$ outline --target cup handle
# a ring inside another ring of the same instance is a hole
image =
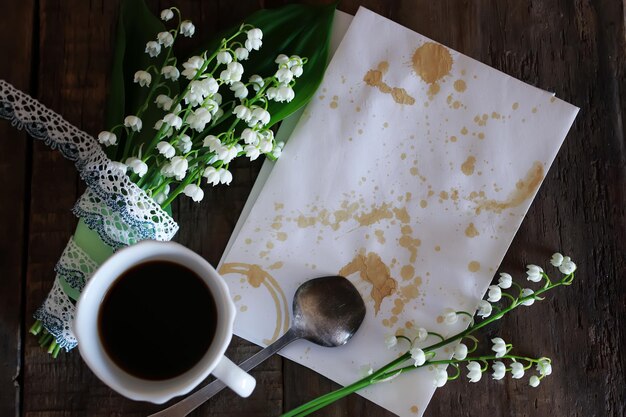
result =
[[[212,372],[213,375],[220,380],[238,395],[245,398],[251,395],[256,385],[255,379],[236,365],[224,355]]]

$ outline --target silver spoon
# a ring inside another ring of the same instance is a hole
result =
[[[277,340],[239,365],[245,371],[249,371],[292,342],[299,339],[305,339],[322,346],[333,347],[344,345],[356,332],[360,326],[365,316],[365,305],[360,295],[352,283],[344,277],[336,276],[328,276],[307,281],[298,288],[294,296],[293,305],[293,322],[291,328]],[[147,417],[184,417],[226,387],[221,381],[215,380],[191,395],[166,409]]]

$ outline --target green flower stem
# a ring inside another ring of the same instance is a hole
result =
[[[162,66],[158,69],[154,67],[156,71],[155,79],[151,87],[144,103],[138,110],[136,116],[140,119],[152,101],[152,98],[154,94],[160,86],[161,76],[162,76],[161,71],[163,67],[167,65],[170,59],[173,49],[173,44],[171,47],[167,48],[168,50],[167,54],[163,62]],[[121,160],[125,161],[129,155],[131,148],[132,140],[135,132],[131,132],[127,139],[125,143],[123,156]],[[178,28],[173,37],[175,42],[178,35]],[[157,135],[158,137],[161,132],[161,128],[157,134]]]
[[[400,371],[400,373],[416,369],[416,366],[408,366],[401,368],[395,369],[400,365],[411,358],[410,352],[407,352],[402,355],[368,376],[359,380],[354,383],[319,397],[292,410],[282,415],[282,417],[298,417],[305,416],[330,404],[335,401],[381,380],[392,377]],[[560,282],[552,283],[528,296],[520,298],[509,306],[485,320],[466,329],[448,338],[423,349],[425,353],[433,351],[451,343],[469,336],[477,330],[488,325],[523,304],[523,302],[536,299],[538,295],[562,285],[570,285],[574,278],[574,273],[565,276]],[[441,361],[430,361],[429,364],[450,364],[453,360],[443,360]],[[504,356],[514,359],[537,361],[529,358],[506,355]],[[484,356],[481,360],[492,356]]]

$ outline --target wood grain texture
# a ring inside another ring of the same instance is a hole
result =
[[[0,237],[0,301],[0,415],[9,417],[20,416],[22,350],[24,334],[24,316],[23,278],[24,274],[25,236],[27,230],[27,198],[30,179],[29,171],[31,146],[25,134],[17,133],[9,123],[0,122],[0,155],[11,156],[0,158],[0,188],[4,195],[0,210]],[[7,24],[0,25],[0,51],[6,51],[12,58],[13,65],[0,65],[0,79],[11,79],[15,86],[31,92],[33,24],[23,24],[34,19],[34,1],[24,1],[6,11]],[[11,204],[6,203],[10,198]]]
[[[529,388],[526,381],[493,381],[486,377],[476,385],[454,380],[436,393],[425,416],[626,416],[625,368],[626,322],[626,148],[624,124],[626,97],[624,3],[618,0],[596,2],[589,0],[478,0],[472,1],[454,0],[343,0],[340,9],[354,14],[360,4],[424,35],[581,107],[581,111],[504,261],[502,269],[523,277],[523,265],[545,261],[556,249],[572,255],[580,267],[575,285],[555,291],[548,299],[511,315],[481,335],[484,340],[497,334],[514,344],[520,353],[553,357],[555,372],[536,389]],[[33,338],[20,335],[52,284],[54,266],[77,222],[69,211],[82,188],[71,163],[39,143],[30,146],[23,134],[0,122],[0,184],[5,196],[0,207],[1,260],[0,301],[0,416],[145,416],[158,407],[125,400],[98,381],[74,352],[54,360],[40,350]],[[3,8],[9,11],[0,18],[0,59],[12,64],[0,67],[0,76],[20,87],[37,93],[40,100],[92,135],[101,130],[119,1],[29,0]],[[235,164],[232,186],[209,189],[200,205],[183,199],[173,207],[181,228],[176,240],[200,253],[214,265],[219,259],[261,165],[242,161]],[[275,357],[254,371],[260,385],[251,398],[244,401],[225,391],[192,414],[198,416],[275,416],[337,386],[326,379],[294,363]],[[282,5],[282,0],[233,2],[181,0],[174,3],[196,23],[198,36],[181,46],[190,52],[205,38],[261,7]],[[319,416],[364,416],[381,417],[393,415],[354,394],[315,414]],[[235,362],[252,354],[257,348],[237,338],[228,351]],[[154,12],[172,3],[152,0],[147,2]],[[23,287],[26,305],[21,305]]]

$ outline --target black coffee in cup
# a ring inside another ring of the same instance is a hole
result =
[[[114,363],[127,373],[139,378],[149,380],[165,380],[181,375],[197,364],[207,351],[214,337],[217,324],[216,303],[211,292],[201,277],[185,266],[172,262],[159,260],[142,263],[131,268],[116,279],[105,295],[98,314],[98,332],[105,350]]]

